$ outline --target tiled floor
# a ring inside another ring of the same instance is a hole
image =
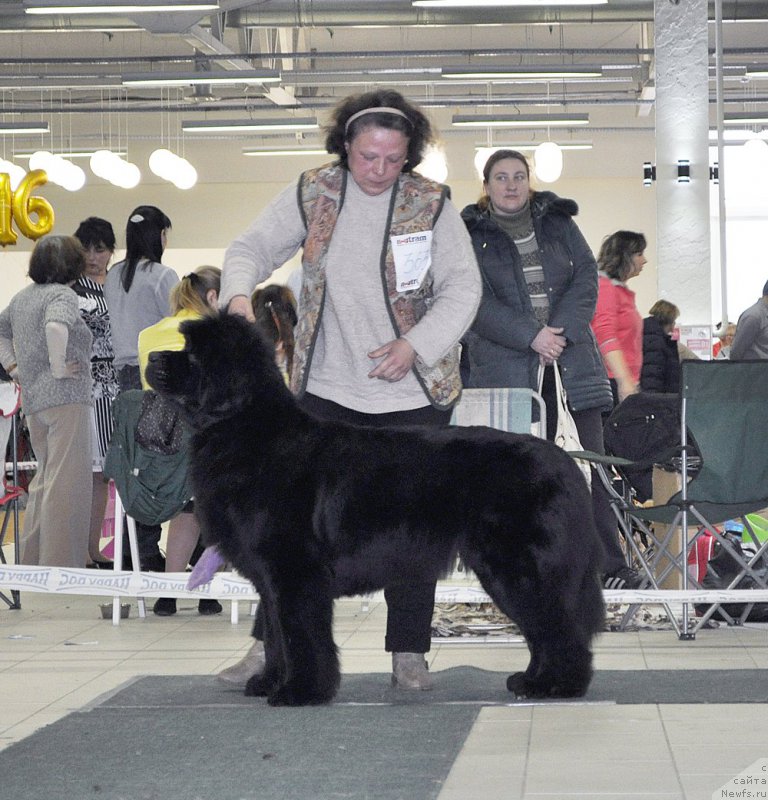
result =
[[[437,800],[564,800],[568,798],[696,800],[751,796],[721,794],[720,787],[760,759],[768,759],[768,707],[761,704],[629,705],[583,704],[494,707],[483,709]],[[21,610],[0,609],[0,749],[86,704],[134,676],[149,674],[212,674],[237,660],[249,645],[250,620],[244,615],[232,626],[226,613],[215,618],[198,616],[194,600],[179,600],[180,611],[175,617],[138,619],[134,602],[130,618],[117,627],[100,618],[99,598],[23,593]],[[765,625],[700,631],[694,642],[680,643],[671,631],[646,631],[602,634],[596,645],[597,669],[646,669],[765,668],[768,682],[768,629]],[[366,612],[357,599],[337,603],[336,632],[344,672],[386,672],[390,663],[383,649],[384,606],[374,602]],[[468,664],[494,670],[523,668],[528,657],[524,644],[458,644],[449,642],[433,645],[429,663],[433,672],[455,665]],[[752,797],[768,797],[768,786],[752,784]],[[712,699],[717,697],[718,687],[712,685]]]

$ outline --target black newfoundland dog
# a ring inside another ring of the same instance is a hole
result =
[[[245,694],[266,696],[271,705],[323,704],[332,701],[341,680],[337,652],[332,636],[333,598],[372,592],[395,580],[429,581],[447,573],[459,555],[500,609],[520,626],[531,652],[528,668],[507,678],[508,689],[520,697],[571,697],[584,695],[592,675],[591,639],[604,622],[604,605],[598,579],[599,544],[594,529],[588,487],[572,459],[553,444],[531,436],[507,434],[485,427],[374,429],[321,421],[301,410],[274,363],[272,348],[244,318],[225,316],[182,324],[187,346],[183,352],[156,352],[150,356],[147,376],[154,389],[180,407],[193,428],[191,467],[196,509],[207,545],[215,544],[236,569],[255,584],[265,608],[266,670],[250,679]]]

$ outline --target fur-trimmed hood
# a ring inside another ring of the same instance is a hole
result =
[[[550,215],[562,216],[570,218],[578,215],[578,205],[574,200],[560,197],[551,191],[533,191],[531,195],[530,202],[531,214],[536,219],[542,219]],[[474,228],[490,218],[488,206],[479,203],[466,206],[460,214],[471,234]]]

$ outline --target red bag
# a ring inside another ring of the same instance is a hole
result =
[[[706,530],[696,540],[693,547],[688,554],[688,569],[690,578],[700,583],[702,582],[707,572],[707,566],[709,561],[713,556],[715,541],[715,537]]]
[[[108,490],[108,496],[102,528],[101,535],[102,543],[100,549],[101,555],[108,559],[114,559],[115,516],[115,487],[114,482],[110,479]]]

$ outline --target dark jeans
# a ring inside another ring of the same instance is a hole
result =
[[[387,624],[385,638],[385,651],[390,652],[404,652],[425,653],[431,649],[431,625],[434,603],[435,581],[415,583],[395,583],[385,587],[384,594],[387,607]],[[451,412],[428,406],[408,411],[379,414],[369,414],[358,412],[310,394],[305,394],[300,402],[303,408],[321,419],[347,422],[370,427],[399,427],[417,425],[443,426],[450,422]],[[263,637],[263,617],[257,612],[252,635],[259,639]]]
[[[620,545],[618,524],[610,505],[608,493],[593,470],[592,483],[592,501],[593,513],[598,534],[603,546],[603,554],[602,573],[610,574],[627,564]],[[577,412],[571,411],[579,435],[583,449],[604,454],[603,429],[603,415],[599,409],[587,409]],[[552,410],[557,408],[555,392],[554,377],[552,368],[545,369],[542,394],[547,410],[547,439],[554,440],[557,420]]]
[[[161,525],[146,525],[136,521],[136,529],[137,543],[141,565],[141,569],[159,571],[164,571],[159,545],[161,534]],[[118,370],[118,377],[120,392],[136,389],[142,390],[139,367],[135,365],[125,365]],[[123,553],[130,553],[127,529],[124,525]]]

